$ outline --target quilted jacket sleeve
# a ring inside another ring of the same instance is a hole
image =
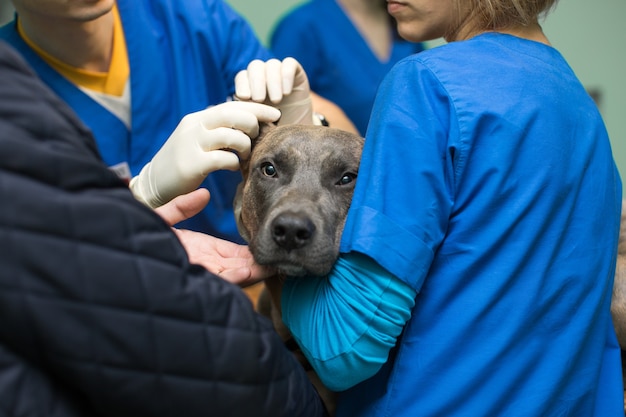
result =
[[[134,200],[126,186],[102,164],[90,134],[69,109],[42,85],[4,43],[0,46],[0,354],[0,384],[7,395],[0,394],[2,409],[28,407],[25,392],[37,392],[37,403],[77,402],[88,414],[107,416],[323,416],[322,404],[301,367],[284,347],[267,320],[256,314],[242,290],[189,263],[185,251],[168,226],[153,212]],[[16,380],[7,369],[37,369],[37,378]]]

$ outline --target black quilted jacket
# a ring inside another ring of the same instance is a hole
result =
[[[127,187],[101,163],[90,134],[65,105],[47,90],[7,45],[0,42],[0,416],[189,416],[323,416],[322,404],[302,370],[273,331],[270,322],[256,314],[243,291],[190,264],[181,245],[167,225],[157,215],[134,200]]]

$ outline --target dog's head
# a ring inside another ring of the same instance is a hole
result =
[[[356,181],[363,142],[360,136],[337,129],[318,126],[288,125],[279,127],[264,126],[258,138],[254,141],[249,161],[242,161],[241,166],[244,179],[238,190],[235,200],[235,213],[240,233],[248,241],[251,252],[258,263],[277,267],[280,272],[294,277],[307,274],[321,276],[329,272],[338,255],[340,239]]]

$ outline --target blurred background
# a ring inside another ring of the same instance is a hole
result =
[[[546,34],[554,46],[563,54],[592,96],[596,99],[610,135],[614,155],[622,177],[626,183],[626,26],[622,23],[626,18],[626,0],[562,0],[557,5],[556,9],[548,15],[543,24]],[[226,1],[249,21],[264,44],[268,45],[270,35],[274,25],[279,18],[295,6],[301,4],[304,0],[265,0],[261,2],[246,0],[228,0]],[[12,19],[13,11],[9,0],[0,0],[0,25]],[[439,40],[427,43],[430,48],[439,45],[444,41]]]

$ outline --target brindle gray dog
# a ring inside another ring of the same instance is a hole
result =
[[[241,167],[244,180],[240,185],[235,200],[235,212],[240,233],[248,243],[255,260],[260,264],[277,267],[280,276],[266,280],[266,286],[270,291],[272,300],[280,300],[281,276],[325,275],[330,271],[338,256],[340,239],[348,209],[352,198],[364,140],[359,136],[342,130],[319,126],[294,125],[277,127],[264,125],[258,138],[254,140],[249,160],[242,162]],[[273,302],[271,306],[271,316],[278,332],[285,341],[290,340],[290,334],[280,319],[279,302]],[[330,413],[334,413],[334,397],[322,384],[312,371],[308,374],[320,392]],[[267,292],[259,300],[259,310],[267,314]]]
[[[259,264],[276,266],[281,272],[291,276],[299,276],[307,274],[319,276],[325,275],[336,261],[340,237],[353,192],[360,159],[363,140],[360,136],[337,129],[314,126],[293,125],[278,127],[263,127],[261,135],[254,142],[249,160],[242,163],[242,173],[244,178],[234,204],[239,211],[238,225],[243,236],[249,243],[251,252]]]

